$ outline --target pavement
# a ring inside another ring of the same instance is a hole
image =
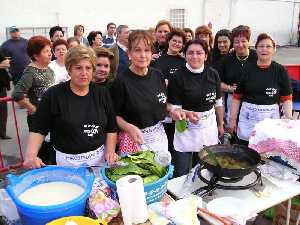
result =
[[[9,113],[7,127],[7,135],[13,138],[10,140],[0,140],[0,152],[3,156],[5,165],[10,165],[15,163],[20,160],[20,155],[18,151],[16,129],[15,124],[13,118],[12,104],[8,102]],[[300,64],[300,48],[294,47],[281,47],[277,49],[274,58],[274,60],[282,64]],[[28,135],[28,128],[26,118],[26,110],[20,108],[15,104],[16,113],[21,145],[22,152],[25,153]],[[259,218],[259,222],[258,220],[255,224],[266,225],[272,224],[269,221],[263,218]]]

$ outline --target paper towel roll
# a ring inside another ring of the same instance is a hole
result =
[[[142,223],[146,222],[149,216],[148,213],[146,201],[144,191],[143,181],[141,177],[136,175],[129,175],[124,177],[123,177],[116,181],[117,191],[123,218],[124,225],[130,225],[135,224]]]

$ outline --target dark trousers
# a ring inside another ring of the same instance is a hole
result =
[[[198,152],[181,152],[175,151],[174,166],[174,178],[188,174],[193,167],[199,162],[198,156]]]
[[[41,148],[39,149],[38,156],[45,164],[56,164],[56,155],[54,150],[50,142],[45,142],[45,140],[42,144]],[[28,127],[29,127],[29,131],[31,131],[31,128],[33,124],[34,118],[35,120],[35,115],[28,115],[27,119]]]
[[[7,117],[8,113],[7,104],[6,102],[2,103],[4,102],[0,103],[0,136],[6,136]],[[7,96],[7,92],[5,87],[0,87],[0,98],[5,97]]]
[[[168,142],[168,151],[170,152],[172,159],[171,163],[174,164],[175,153],[173,152],[175,152],[173,144],[175,129],[175,123],[174,121],[171,123],[163,123],[164,128],[167,136]]]

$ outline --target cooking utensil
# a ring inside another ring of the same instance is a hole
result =
[[[198,153],[200,164],[205,168],[212,172],[215,176],[219,177],[232,178],[241,178],[255,170],[260,162],[261,162],[261,158],[259,154],[255,151],[251,149],[246,146],[238,145],[215,145],[206,147]],[[207,161],[208,153],[207,149],[215,155],[213,156],[227,156],[235,160],[242,162],[245,162],[249,165],[245,168],[231,169],[227,168],[223,168],[219,161],[219,165],[212,165],[214,164]]]

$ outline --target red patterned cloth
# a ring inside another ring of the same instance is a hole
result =
[[[119,154],[124,154],[133,153],[139,151],[140,149],[139,145],[133,141],[131,137],[130,137],[128,133],[121,131],[118,136],[119,150]]]
[[[249,140],[249,147],[264,155],[269,156],[279,156],[283,159],[286,160],[293,166],[297,169],[300,169],[300,120],[272,119],[266,119],[256,124],[256,125]]]

